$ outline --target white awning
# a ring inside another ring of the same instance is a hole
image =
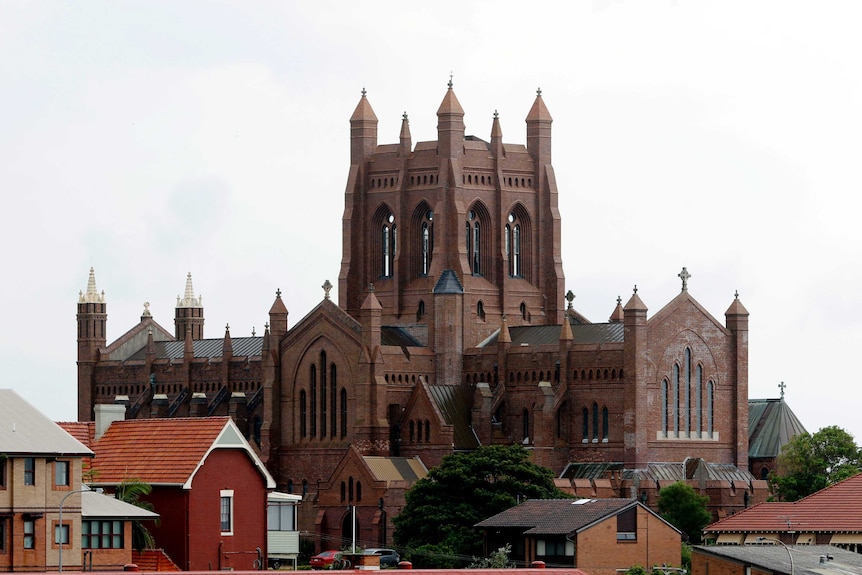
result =
[[[717,537],[715,544],[734,545],[738,545],[743,543],[744,534],[736,533],[722,533]]]

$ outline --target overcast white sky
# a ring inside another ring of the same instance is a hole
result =
[[[109,342],[136,324],[147,300],[157,321],[173,332],[173,309],[189,270],[203,299],[208,337],[221,337],[228,322],[235,337],[262,331],[276,288],[282,289],[293,326],[323,298],[323,280],[338,281],[343,197],[349,166],[349,119],[364,86],[379,121],[379,143],[397,143],[402,112],[409,113],[413,142],[436,139],[436,113],[452,71],[455,91],[465,111],[466,131],[488,141],[493,111],[499,111],[505,142],[525,143],[525,118],[540,86],[553,122],[553,156],[560,196],[566,287],[576,293],[575,307],[594,322],[607,321],[619,294],[626,301],[635,283],[652,315],[679,292],[682,265],[692,274],[688,289],[721,323],[737,289],[750,314],[750,397],[777,397],[779,381],[787,384],[786,400],[810,432],[835,423],[862,439],[860,381],[854,358],[862,351],[860,202],[862,142],[862,3],[848,2],[716,2],[687,0],[560,2],[336,2],[0,1],[0,158],[3,328],[0,332],[0,387],[13,388],[55,420],[76,418],[76,302],[92,265],[107,300]]]

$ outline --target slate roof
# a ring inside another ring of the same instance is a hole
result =
[[[656,462],[648,463],[646,468],[636,469],[625,469],[621,462],[606,462],[604,463],[570,463],[566,466],[561,474],[561,478],[574,479],[592,479],[607,478],[610,471],[621,471],[623,479],[631,479],[635,477],[648,481],[679,481],[683,479],[682,462]],[[691,458],[686,463],[686,479],[700,478],[709,481],[736,481],[749,482],[755,478],[746,470],[740,470],[735,465],[710,462],[697,458]]]
[[[601,499],[531,499],[504,511],[475,525],[480,528],[525,528],[524,534],[537,535],[567,535],[583,530],[600,521],[638,504],[637,500],[629,498],[605,498]]]
[[[210,451],[217,448],[244,449],[263,475],[269,487],[274,488],[274,481],[229,417],[206,417],[202,418],[141,419],[112,422],[102,437],[91,444],[96,455],[91,462],[91,467],[97,473],[94,485],[115,485],[129,479],[139,480],[153,485],[164,485],[188,487],[195,473]]]
[[[480,446],[478,438],[469,423],[472,404],[473,392],[471,388],[461,385],[428,385],[429,394],[442,414],[446,423],[453,426],[454,449],[474,449]]]
[[[774,533],[792,530],[798,532],[862,533],[862,474],[858,474],[850,478],[826,488],[795,502],[771,502],[761,503],[723,519],[706,527],[704,531],[713,533],[730,532],[742,533],[751,532],[769,532]]]
[[[425,347],[424,345],[403,328],[396,326],[381,326],[381,345],[388,346],[411,347]]]
[[[695,546],[695,553],[699,553],[732,559],[751,566],[753,571],[784,573],[791,573],[790,556],[793,556],[793,575],[843,575],[862,573],[862,554],[827,545],[799,545],[786,548],[778,544],[768,545],[727,545]],[[822,563],[820,558],[826,556],[833,558]]]
[[[749,458],[774,458],[779,454],[782,446],[786,444],[795,436],[806,432],[805,428],[784,400],[780,399],[749,399]]]
[[[91,456],[92,452],[83,444],[14,391],[10,389],[0,389],[0,453],[11,456]]]
[[[456,274],[453,270],[444,270],[441,275],[436,284],[433,291],[436,294],[463,294],[464,290],[462,285]]]
[[[231,342],[234,357],[248,357],[260,356],[262,352],[263,337],[232,337]],[[194,358],[218,358],[223,356],[224,338],[218,338],[195,340],[193,342]],[[171,341],[154,341],[155,358],[176,360],[184,358],[184,348],[185,342],[181,339]],[[128,360],[145,360],[147,349],[143,347],[128,358]]]
[[[573,343],[582,344],[623,343],[624,339],[624,324],[615,322],[609,323],[582,324],[569,317],[570,324],[572,329]],[[508,328],[512,340],[511,345],[515,347],[526,344],[536,346],[547,344],[559,344],[561,325],[550,325],[548,326],[517,326]],[[477,346],[481,348],[496,345],[499,330]]]

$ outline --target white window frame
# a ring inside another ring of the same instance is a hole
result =
[[[234,534],[234,490],[220,490],[220,503],[219,507],[220,523],[221,536],[230,536]],[[229,530],[224,530],[223,526],[224,522],[224,516],[223,518],[224,511],[223,507],[226,499],[228,500],[228,510],[229,518],[228,516]]]

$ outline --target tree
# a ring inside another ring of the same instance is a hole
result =
[[[474,557],[472,563],[467,567],[471,569],[512,569],[516,567],[515,563],[508,558],[511,551],[511,544],[508,543],[504,546],[499,548],[488,557],[484,558]]]
[[[471,557],[482,555],[482,535],[472,527],[478,522],[513,506],[523,499],[567,498],[566,494],[555,488],[552,471],[529,461],[529,452],[520,445],[510,446],[487,446],[468,453],[456,453],[444,457],[440,465],[432,469],[427,476],[416,483],[406,494],[406,506],[394,520],[396,544],[407,549],[411,560],[418,567],[443,567],[454,563],[467,564]],[[422,550],[439,553],[443,563],[432,555],[423,555]]]
[[[829,426],[821,429],[812,435],[806,432],[795,436],[791,441],[784,445],[776,461],[776,469],[770,475],[770,484],[780,501],[795,501],[860,472],[860,451],[851,434],[837,426]]]
[[[141,500],[141,497],[148,495],[152,492],[152,485],[135,479],[128,479],[119,484],[115,493],[115,498],[122,501],[149,511],[154,511],[153,505],[149,502]],[[132,521],[132,547],[136,550],[151,549],[155,547],[154,539],[151,533],[140,521]]]
[[[658,498],[658,509],[663,518],[683,532],[687,539],[694,544],[699,544],[701,540],[701,533],[704,527],[711,521],[712,517],[706,506],[710,497],[700,495],[690,486],[683,482],[676,482],[660,490]]]

